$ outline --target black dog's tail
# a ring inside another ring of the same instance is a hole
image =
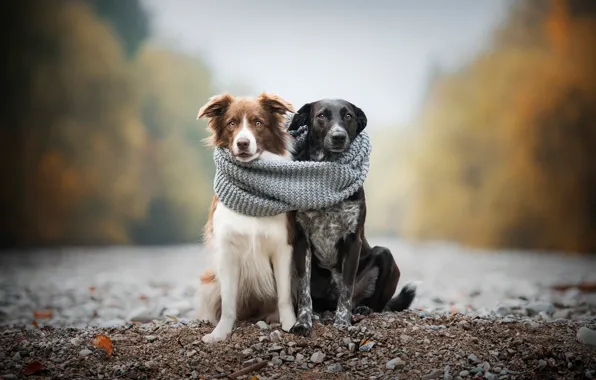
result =
[[[387,304],[384,311],[402,311],[408,309],[412,303],[416,295],[417,287],[415,283],[409,283],[405,285],[397,296],[392,298]]]

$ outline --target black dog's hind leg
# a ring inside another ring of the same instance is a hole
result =
[[[290,331],[295,334],[305,336],[309,336],[312,330],[313,311],[310,282],[311,282],[311,271],[312,251],[308,239],[301,228],[297,228],[297,234],[294,246],[294,255],[302,255],[299,260],[303,260],[303,270],[299,270],[300,278],[298,288],[298,304],[297,321]]]
[[[362,241],[359,235],[355,233],[347,237],[339,251],[345,252],[342,262],[342,271],[341,275],[336,271],[333,272],[333,277],[339,289],[339,297],[334,322],[334,327],[343,327],[351,325],[352,313],[352,298],[354,289],[354,285],[358,269],[360,253],[362,245]]]

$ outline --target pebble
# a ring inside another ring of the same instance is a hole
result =
[[[88,356],[93,352],[87,349],[84,349],[79,352],[79,357],[84,358]]]
[[[552,317],[552,316],[556,310],[553,304],[549,302],[539,301],[535,301],[537,302],[532,302],[528,304],[525,308],[528,312],[529,316],[533,316],[539,314],[543,312]]]
[[[360,346],[359,349],[359,351],[364,352],[369,352],[374,347],[375,343],[376,342],[369,342],[365,344]]]
[[[5,380],[16,380],[18,379],[16,375],[12,374],[2,374],[0,377]]]
[[[273,345],[267,350],[270,352],[279,352],[283,350],[283,347],[279,345]]]
[[[15,361],[19,361],[21,360],[21,356],[19,352],[18,352],[14,354],[12,358]]]
[[[408,335],[402,334],[400,337],[400,338],[403,343],[407,343],[411,341],[412,339],[412,337]]]
[[[595,379],[596,377],[596,370],[586,370],[585,373],[585,377],[588,379]]]
[[[426,375],[422,376],[422,380],[430,380],[439,379],[443,373],[443,371],[441,370],[433,370],[432,372]]]
[[[296,355],[296,361],[298,362],[302,362],[305,358],[303,354],[299,353],[297,354]]]
[[[468,377],[470,373],[468,372],[470,371],[464,370],[460,372],[459,375],[459,376],[463,378],[464,377]]]
[[[502,305],[498,307],[497,308],[495,312],[495,313],[500,316],[507,316],[507,315],[511,314],[511,310],[509,307]]]
[[[594,347],[596,347],[596,331],[590,329],[584,326],[580,327],[577,333],[577,340],[582,343],[589,346]]]
[[[485,379],[490,380],[498,380],[499,378],[499,376],[495,374],[488,372],[486,372],[484,376]]]
[[[271,361],[271,362],[274,366],[278,366],[284,363],[282,361],[278,356],[275,356]]]
[[[272,342],[280,342],[281,340],[281,334],[279,330],[274,330],[276,331],[272,331],[269,336]]]
[[[262,321],[258,321],[256,324],[256,326],[260,328],[261,330],[265,330],[270,328],[269,327],[266,322]]]
[[[350,352],[354,352],[355,351],[355,347],[356,347],[355,343],[349,343],[348,345],[348,349]]]
[[[393,370],[394,369],[402,369],[404,368],[406,363],[400,358],[398,357],[395,358],[390,360],[386,363],[386,368],[389,369]]]
[[[476,355],[474,354],[470,354],[468,357],[469,362],[474,363],[479,363],[480,361]]]
[[[458,326],[464,329],[464,330],[468,330],[470,329],[470,325],[467,321],[463,320],[458,323]]]
[[[152,342],[156,340],[157,338],[156,336],[152,335],[147,335],[149,336],[145,336],[145,338],[148,342]]]
[[[343,367],[339,363],[335,363],[328,366],[327,367],[327,372],[334,373],[342,372],[343,371]]]
[[[547,362],[544,360],[539,360],[538,363],[538,367],[539,369],[544,368],[547,366]]]
[[[320,351],[317,351],[313,353],[310,359],[311,362],[316,363],[322,363],[324,360],[326,356],[325,354]]]

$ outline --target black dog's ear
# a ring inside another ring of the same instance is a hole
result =
[[[358,134],[364,130],[367,125],[367,118],[364,112],[358,107],[351,103],[350,103],[355,112],[355,116],[357,124],[357,134]]]
[[[290,131],[296,130],[300,127],[309,123],[310,116],[312,103],[307,103],[300,108],[293,116],[292,120],[288,129]]]

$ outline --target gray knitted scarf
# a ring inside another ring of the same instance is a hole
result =
[[[241,214],[256,217],[272,216],[295,210],[303,211],[328,207],[343,201],[353,194],[363,185],[369,170],[369,160],[372,147],[368,134],[364,130],[354,140],[347,151],[336,160],[332,162],[290,161],[266,161],[256,160],[245,164],[234,159],[227,148],[216,148],[214,154],[216,172],[214,182],[214,190],[219,200],[227,207]],[[295,139],[294,151],[298,153],[305,149],[308,131],[305,125],[290,133]],[[290,124],[293,114],[290,114],[285,126]]]

